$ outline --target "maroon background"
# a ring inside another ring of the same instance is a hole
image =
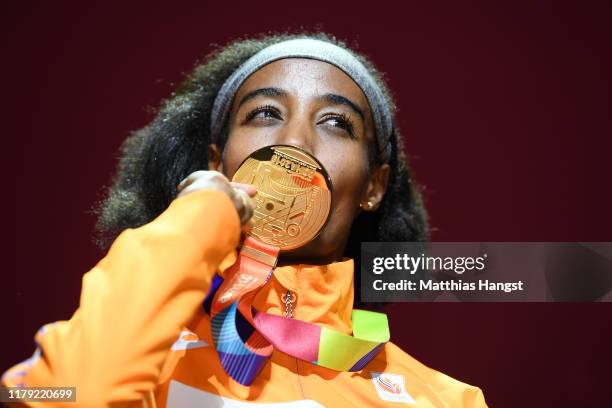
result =
[[[87,211],[99,197],[114,168],[117,147],[129,131],[142,126],[152,117],[146,106],[155,106],[214,43],[269,30],[320,26],[364,50],[387,75],[400,107],[398,119],[417,178],[423,185],[436,241],[612,241],[610,146],[612,133],[610,97],[610,3],[507,2],[433,5],[383,6],[383,2],[358,3],[268,1],[260,2],[232,1],[134,5],[132,1],[103,6],[72,2],[23,5],[3,12],[9,19],[3,26],[10,51],[3,56],[4,83],[3,118],[7,175],[16,174],[15,265],[3,270],[2,296],[5,323],[0,356],[0,372],[31,354],[33,333],[44,323],[70,317],[78,302],[81,276],[102,256],[90,240],[94,219]],[[482,388],[491,407],[534,406],[543,407],[608,405],[612,328],[610,304],[452,304],[396,304],[389,308],[395,342],[424,363]]]

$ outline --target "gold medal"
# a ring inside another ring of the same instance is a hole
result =
[[[257,193],[253,200],[254,207],[253,224],[249,235],[263,242],[277,247],[284,251],[294,249],[305,245],[317,236],[327,221],[331,206],[332,188],[331,179],[320,162],[306,151],[293,146],[275,145],[262,148],[254,152],[243,162],[234,175],[232,181],[242,183],[251,184],[257,188]]]

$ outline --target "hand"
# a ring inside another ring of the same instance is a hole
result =
[[[238,213],[242,226],[247,225],[253,214],[253,207],[250,198],[256,194],[256,190],[252,185],[230,182],[222,173],[215,171],[197,171],[192,173],[177,186],[178,193],[177,198],[179,198],[197,191],[207,189],[219,190],[225,192],[229,197],[233,203]]]

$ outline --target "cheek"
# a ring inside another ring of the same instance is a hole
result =
[[[368,177],[368,170],[367,152],[359,149],[350,153],[334,156],[333,161],[329,161],[326,167],[330,175],[334,189],[334,201],[333,206],[334,216],[349,217],[352,219],[357,211],[362,196],[367,187]]]
[[[360,154],[355,152],[351,155],[338,155],[329,161],[322,161],[329,173],[332,180],[333,188],[333,196],[332,207],[328,221],[328,223],[322,232],[319,239],[319,244],[329,248],[339,244],[342,240],[348,236],[353,222],[359,211],[359,204],[363,195],[367,188],[368,176],[368,167],[367,154]]]
[[[222,157],[224,173],[230,180],[244,160],[253,152],[261,147],[265,147],[265,144],[257,143],[258,138],[248,137],[244,137],[247,135],[241,135],[240,132],[232,132],[228,138],[228,140],[224,148]]]
[[[224,149],[222,158],[223,166],[223,171],[226,176],[231,180],[236,171],[241,163],[242,152],[240,152],[240,149],[233,148],[228,142]]]

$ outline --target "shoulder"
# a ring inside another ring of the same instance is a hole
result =
[[[369,368],[393,375],[403,375],[408,393],[412,388],[415,400],[421,398],[429,401],[436,405],[435,401],[442,404],[455,407],[486,407],[482,391],[478,387],[467,384],[429,367],[420,362],[390,341],[370,364]]]

